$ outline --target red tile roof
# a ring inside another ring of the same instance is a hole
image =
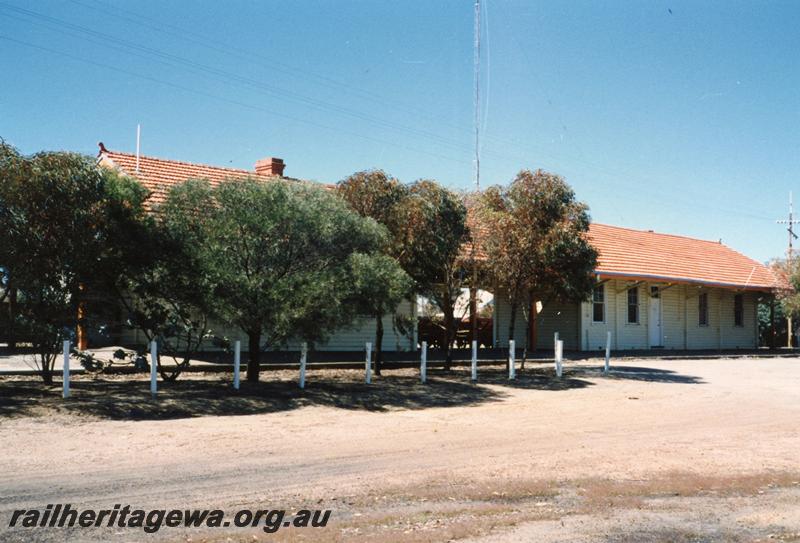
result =
[[[593,223],[590,227],[589,238],[599,254],[597,272],[601,277],[610,278],[618,277],[632,279],[704,284],[714,286],[759,290],[769,290],[783,285],[768,267],[718,242],[702,240],[681,236]]]
[[[601,277],[703,284],[714,286],[758,290],[770,290],[783,287],[785,282],[775,276],[769,268],[720,243],[673,235],[593,223],[588,236],[599,254],[596,272]],[[163,201],[169,188],[188,179],[208,179],[214,186],[226,179],[250,176],[267,180],[281,178],[261,176],[254,171],[211,166],[144,156],[140,156],[138,174],[135,154],[110,151],[102,149],[98,158],[100,164],[117,168],[124,173],[138,179],[151,192],[150,203],[159,203]],[[473,232],[480,238],[484,228],[474,222],[471,212],[468,221]],[[471,258],[472,243],[465,243],[462,252],[462,258]],[[483,260],[487,256],[480,244],[476,249],[477,260]]]
[[[103,146],[98,156],[98,160],[101,165],[116,168],[123,173],[139,180],[151,193],[147,203],[154,204],[162,203],[171,187],[189,179],[206,179],[214,186],[227,179],[235,178],[252,177],[265,180],[282,178],[275,176],[271,177],[259,175],[254,171],[234,168],[220,167],[144,156],[140,155],[138,173],[136,166],[136,154],[105,150]],[[296,179],[281,177],[285,179]]]

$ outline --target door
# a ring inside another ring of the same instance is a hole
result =
[[[658,347],[662,347],[661,301],[659,288],[653,285],[650,290],[649,309],[648,319],[649,341],[650,348]]]

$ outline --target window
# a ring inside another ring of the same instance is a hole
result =
[[[639,304],[638,287],[634,287],[627,290],[627,294],[628,306],[628,315],[627,322],[631,324],[639,324]]]
[[[593,322],[604,322],[605,320],[604,297],[605,299],[604,292],[605,288],[604,285],[600,285],[594,288],[593,295]]]
[[[701,293],[698,298],[699,302],[699,326],[708,326],[708,293]]]
[[[735,326],[741,327],[744,325],[743,322],[744,309],[743,306],[743,294],[736,294],[734,297],[734,318]]]

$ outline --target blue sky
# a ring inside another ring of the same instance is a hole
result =
[[[0,0],[0,135],[24,151],[63,149],[95,154],[100,140],[110,149],[134,151],[136,123],[142,124],[142,152],[153,156],[248,168],[265,155],[284,158],[288,175],[332,183],[361,168],[382,168],[405,181],[431,177],[455,189],[472,187],[472,48],[473,10],[472,1],[383,1],[213,2],[76,0],[28,2]],[[522,168],[542,168],[564,175],[599,222],[721,240],[759,261],[784,254],[787,235],[774,221],[786,214],[788,193],[793,187],[800,201],[800,107],[800,2],[547,2],[484,0],[482,135],[482,184],[506,183]]]

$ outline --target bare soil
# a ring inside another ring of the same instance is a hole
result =
[[[800,541],[800,359],[626,360],[604,376],[596,359],[568,365],[563,379],[557,379],[549,365],[533,364],[508,382],[503,366],[481,368],[478,385],[470,384],[467,369],[430,373],[429,383],[422,386],[413,370],[392,370],[365,386],[359,370],[309,370],[306,391],[297,390],[295,371],[265,371],[261,383],[233,392],[225,375],[196,373],[162,385],[157,400],[150,397],[147,376],[77,377],[70,400],[61,400],[59,387],[45,387],[30,377],[0,378],[0,541],[114,540],[215,541],[613,541]],[[144,508],[296,509],[321,508],[333,510],[328,528],[283,529],[269,536],[259,528],[233,529],[164,528],[149,537],[135,529],[7,529],[12,510],[67,502],[76,507],[110,508],[118,502]]]

